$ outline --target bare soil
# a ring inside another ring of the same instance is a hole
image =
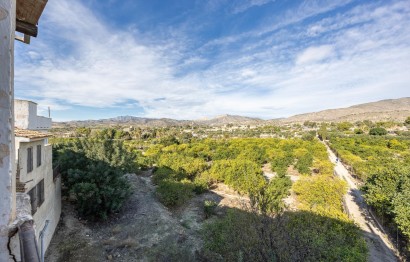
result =
[[[201,238],[201,231],[203,224],[216,218],[205,219],[204,208],[204,200],[214,200],[218,205],[216,209],[216,216],[224,214],[226,207],[242,207],[247,200],[224,185],[219,185],[211,191],[197,196],[192,199],[185,205],[176,209],[169,209],[161,204],[155,196],[155,187],[151,182],[151,171],[146,171],[141,175],[129,174],[128,178],[133,188],[133,194],[119,213],[112,215],[106,222],[91,222],[79,219],[72,205],[67,200],[63,201],[63,213],[59,226],[47,251],[45,260],[50,262],[93,261],[204,261],[213,260],[211,255],[202,253],[203,242]]]

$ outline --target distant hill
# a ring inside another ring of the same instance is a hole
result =
[[[232,115],[222,115],[211,119],[201,120],[196,120],[195,123],[202,125],[219,126],[228,124],[245,125],[260,124],[264,123],[264,120],[258,118],[254,118],[242,116]]]
[[[378,121],[404,121],[410,114],[410,98],[401,98],[399,99],[391,99],[357,105],[345,108],[334,109],[330,109],[317,112],[301,114],[286,118],[267,120],[235,115],[222,115],[211,119],[189,120],[178,120],[166,118],[154,119],[156,118],[146,118],[130,116],[120,116],[113,118],[94,120],[59,122],[52,123],[54,127],[85,127],[114,126],[118,125],[125,126],[137,126],[158,127],[177,126],[190,125],[213,126],[222,126],[228,124],[240,125],[275,124],[298,123],[302,123],[306,121],[325,122],[337,122],[348,121],[352,122],[365,120]]]
[[[177,120],[165,118],[158,119],[152,118],[148,118],[129,116],[120,116],[112,118],[95,120],[70,121],[66,122],[54,122],[53,125],[55,127],[87,127],[110,126],[117,126],[115,125],[128,126],[134,125],[141,126],[159,127],[172,126],[178,126],[192,123],[192,121],[182,120]]]
[[[388,121],[390,120],[403,122],[410,114],[410,97],[405,98],[382,100],[377,102],[373,102],[356,105],[347,108],[331,109],[310,113],[301,114],[279,120],[281,123],[289,123],[310,121],[321,122],[336,122],[349,121],[351,122],[367,120],[376,121]]]
[[[164,118],[159,119],[151,118],[145,118],[130,116],[120,116],[113,118],[94,120],[75,121],[61,122],[54,122],[53,125],[55,127],[87,127],[110,126],[114,126],[118,125],[125,126],[138,125],[136,126],[159,127],[191,125],[218,126],[222,126],[228,124],[242,124],[247,125],[254,124],[263,123],[263,120],[257,118],[253,118],[241,116],[229,115],[224,115],[209,119],[193,120],[179,120]]]

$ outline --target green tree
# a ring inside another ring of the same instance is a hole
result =
[[[72,169],[68,170],[68,179],[71,183],[70,192],[75,196],[77,209],[81,215],[89,217],[101,218],[105,219],[109,213],[118,211],[131,192],[128,182],[124,179],[120,170],[112,168],[103,162],[90,162],[85,170]]]
[[[409,118],[408,116],[404,122],[405,125],[410,125],[410,115]]]
[[[129,182],[124,178],[124,174],[130,172],[135,172],[136,168],[135,160],[136,156],[132,153],[127,151],[122,141],[108,140],[102,140],[94,138],[80,139],[59,142],[53,145],[53,151],[55,164],[60,166],[62,176],[64,184],[68,187],[69,192],[75,196],[75,203],[81,215],[96,218],[106,218],[108,214],[118,211],[131,192]]]
[[[318,214],[340,219],[347,220],[342,208],[342,198],[347,190],[347,186],[344,181],[333,177],[320,175],[304,178],[299,180],[293,184],[293,190],[297,195],[301,210],[308,210]]]
[[[371,128],[369,131],[369,135],[377,135],[382,136],[380,135],[385,135],[387,134],[387,130],[385,128],[379,127],[374,127],[376,128]]]
[[[400,192],[393,198],[392,204],[393,208],[393,212],[395,215],[394,219],[402,233],[408,238],[410,238],[410,176],[406,176],[405,180],[401,186]]]
[[[268,184],[264,187],[257,191],[251,192],[249,195],[251,200],[251,204],[259,210],[264,214],[275,214],[280,213],[284,210],[285,206],[283,199],[284,198],[289,195],[289,190],[292,184],[292,183],[289,177],[276,177],[271,179]]]
[[[318,136],[320,140],[325,140],[329,139],[329,133],[327,129],[327,125],[326,124],[322,124],[319,130],[318,131]]]
[[[79,137],[89,137],[91,133],[91,128],[81,127],[75,130],[76,135]]]
[[[353,124],[349,122],[339,122],[341,123],[337,123],[337,128],[338,130],[344,132],[342,131],[347,131],[354,126],[353,125]]]
[[[354,131],[355,134],[362,134],[365,132],[363,130],[359,128],[355,128]]]

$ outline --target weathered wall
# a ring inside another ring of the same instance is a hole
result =
[[[14,46],[16,3],[15,0],[1,0],[0,3],[0,90],[0,261],[9,261],[9,254],[7,246],[8,240],[8,225],[14,219],[15,213],[15,182],[13,178],[14,170],[14,161],[13,112],[14,68]]]
[[[52,120],[49,118],[37,115],[37,104],[33,102],[25,100],[14,100],[15,120],[15,127],[23,129],[38,130],[45,130],[51,128]]]
[[[60,218],[61,210],[61,179],[60,177],[53,181],[52,158],[52,146],[46,143],[47,139],[33,142],[23,142],[19,143],[18,150],[20,173],[20,181],[33,181],[26,183],[26,192],[28,192],[34,187],[44,178],[44,197],[45,199],[42,205],[38,207],[36,212],[33,216],[35,224],[37,240],[39,239],[39,235],[45,224],[46,220],[50,220],[44,238],[45,250],[46,250],[51,240]],[[33,147],[33,171],[27,173],[27,147]],[[38,145],[42,145],[42,164],[38,167],[36,166],[37,160],[36,146]],[[39,249],[40,247],[40,241],[39,243]]]
[[[33,125],[33,129],[43,130],[48,129],[50,129],[52,125],[52,121],[51,118],[49,118],[41,116],[37,116],[35,122],[33,122],[32,127]]]
[[[29,113],[29,103],[26,103],[29,101],[18,100],[14,100],[14,109],[15,123],[15,127],[17,127],[23,129],[27,129],[29,121],[28,117]]]
[[[12,237],[10,240],[10,247],[11,253],[14,257],[14,261],[21,261],[20,246],[19,235],[17,229],[20,226],[25,222],[28,221],[32,221],[33,219],[31,215],[31,209],[30,198],[27,194],[23,193],[16,193],[16,219],[13,223],[13,231]]]

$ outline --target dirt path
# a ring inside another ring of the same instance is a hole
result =
[[[334,167],[335,174],[347,182],[348,186],[348,192],[344,197],[346,211],[351,219],[364,231],[364,236],[369,248],[369,261],[382,262],[398,261],[396,256],[394,247],[387,237],[382,231],[383,229],[379,227],[376,221],[371,216],[368,210],[368,207],[363,198],[362,194],[351,175],[344,165],[339,161],[336,162],[336,155],[331,151],[329,147],[326,145],[330,161],[335,164],[335,169]]]
[[[182,225],[184,224],[156,199],[154,194],[155,190],[147,171],[143,176],[127,175],[134,192],[120,213],[103,223],[83,223],[75,217],[75,213],[70,205],[66,205],[64,218],[47,252],[46,261],[105,261],[109,260],[118,261],[196,261],[197,252],[202,248],[202,240]]]
[[[129,174],[127,178],[132,186],[133,194],[119,213],[112,216],[106,222],[94,223],[79,219],[72,205],[67,201],[63,201],[63,215],[57,230],[47,251],[45,261],[52,262],[74,262],[85,261],[89,262],[114,261],[210,261],[208,255],[202,253],[203,242],[201,238],[201,231],[203,224],[207,222],[204,212],[204,201],[209,200],[217,202],[216,215],[223,215],[228,207],[242,208],[243,203],[249,203],[249,199],[239,195],[223,184],[218,185],[210,191],[194,197],[183,206],[176,209],[171,210],[162,205],[155,196],[155,187],[151,181],[152,172],[148,170],[141,175]]]

